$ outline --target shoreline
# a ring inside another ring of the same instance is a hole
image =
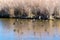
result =
[[[28,17],[30,18],[26,18],[14,17],[0,17],[0,18],[4,18],[15,19],[31,19],[42,20],[49,20],[60,19],[60,18],[48,19],[42,19],[36,18],[32,18]]]

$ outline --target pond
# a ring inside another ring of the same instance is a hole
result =
[[[60,20],[35,20],[33,19],[34,20],[30,19],[32,20],[28,19],[12,19],[4,18],[0,18],[0,40],[60,40]]]

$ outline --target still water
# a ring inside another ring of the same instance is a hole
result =
[[[0,40],[60,40],[60,20],[48,20],[44,21],[43,19],[43,21],[39,20],[32,20],[20,19],[16,20],[18,19],[0,19]]]

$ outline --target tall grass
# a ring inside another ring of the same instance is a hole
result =
[[[38,9],[40,13],[44,13],[45,15],[45,10],[47,14],[51,15],[56,11],[54,10],[58,10],[59,15],[60,13],[60,0],[0,0],[0,10],[4,9],[6,7],[7,8],[11,8],[15,9],[16,8],[20,10],[20,11],[22,15],[25,10],[26,14],[30,15],[29,14],[29,13],[32,14],[37,15]]]

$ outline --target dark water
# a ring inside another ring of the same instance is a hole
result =
[[[16,19],[0,19],[0,40],[60,40],[60,20],[50,20],[48,21],[49,20],[44,21],[38,20],[32,20],[18,19],[16,22]]]

